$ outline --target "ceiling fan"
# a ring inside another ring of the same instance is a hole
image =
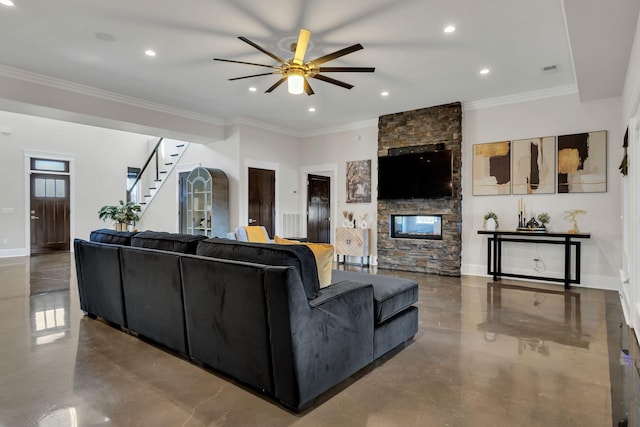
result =
[[[323,67],[319,65],[362,49],[362,44],[355,44],[332,53],[317,58],[310,61],[304,62],[304,58],[310,37],[311,31],[301,28],[297,42],[292,44],[291,49],[294,54],[293,59],[286,61],[243,36],[238,38],[280,63],[280,65],[270,65],[217,58],[213,60],[271,68],[275,71],[228,79],[231,81],[273,74],[280,74],[282,78],[264,92],[270,93],[287,80],[289,93],[300,94],[304,91],[309,95],[315,94],[307,79],[312,78],[336,85],[350,90],[354,86],[352,85],[326,76],[320,73],[343,72],[375,72],[375,67]]]

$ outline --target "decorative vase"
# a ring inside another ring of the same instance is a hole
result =
[[[128,224],[126,223],[121,223],[119,222],[115,224],[116,230],[117,231],[121,232],[125,232],[128,231]]]
[[[488,218],[486,221],[485,226],[485,230],[488,231],[495,231],[496,229],[496,221],[492,218]]]

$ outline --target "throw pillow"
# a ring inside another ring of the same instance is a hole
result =
[[[266,232],[263,226],[244,226],[245,231],[247,235],[248,242],[268,243],[267,236]]]
[[[304,243],[275,236],[274,239],[274,243],[279,244],[300,244],[305,245],[310,248],[314,255],[316,262],[320,287],[321,288],[329,286],[331,282],[332,267],[334,252],[334,248],[332,244],[316,243]]]

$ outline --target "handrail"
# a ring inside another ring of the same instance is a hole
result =
[[[157,153],[160,145],[164,138],[165,137],[161,137],[155,146],[149,157],[143,167],[137,175],[135,180],[132,185],[128,190],[127,188],[126,200],[129,201],[131,196],[131,193],[138,183],[140,181],[141,177],[145,171],[154,155],[156,156],[156,179],[159,179],[158,162]]]

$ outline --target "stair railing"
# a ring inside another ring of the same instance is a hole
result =
[[[159,147],[165,137],[161,137],[155,146],[149,157],[145,163],[143,167],[138,173],[135,180],[129,188],[127,189],[126,200],[129,201],[131,200],[131,194],[140,180],[142,176],[153,159],[155,158],[155,181],[159,181],[159,160],[158,153]],[[135,202],[138,203],[137,199]]]

